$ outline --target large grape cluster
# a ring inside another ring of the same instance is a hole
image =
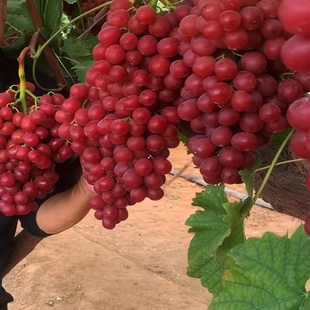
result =
[[[16,100],[16,92],[11,89],[0,94],[0,203],[0,212],[5,215],[9,216],[26,214],[36,209],[38,206],[36,201],[43,198],[49,193],[53,191],[54,186],[58,179],[58,174],[54,171],[55,163],[61,163],[71,157],[72,153],[71,147],[67,145],[65,141],[58,137],[58,125],[54,117],[57,108],[65,98],[61,94],[44,95],[37,101],[31,96],[28,95],[25,97],[28,107],[26,112],[22,107],[20,101]],[[33,85],[28,84],[29,89],[34,90]]]
[[[306,159],[310,159],[310,98],[309,94],[310,88],[310,64],[309,60],[310,56],[310,22],[309,18],[310,14],[310,2],[306,0],[298,0],[293,2],[284,0],[279,7],[279,18],[285,30],[292,35],[290,39],[286,41],[282,47],[281,54],[281,58],[285,65],[296,72],[295,75],[304,87],[304,91],[306,94],[292,103],[289,107],[287,113],[287,119],[291,127],[295,128],[296,130],[291,139],[290,146],[293,153],[298,157]],[[310,172],[308,172],[306,179],[306,184],[310,190]]]
[[[75,84],[70,91],[70,97],[65,100],[55,116],[60,125],[58,131],[59,136],[71,143],[72,150],[79,155],[87,181],[94,186],[97,196],[90,201],[91,207],[96,210],[95,217],[101,219],[104,227],[110,229],[128,216],[126,207],[142,201],[146,198],[157,200],[163,197],[163,191],[161,187],[165,181],[165,176],[172,168],[168,158],[170,148],[176,147],[179,143],[177,126],[180,120],[176,107],[171,104],[179,97],[179,91],[183,82],[170,73],[170,69],[178,58],[178,40],[174,37],[180,18],[176,12],[159,14],[150,6],[142,6],[136,9],[129,0],[116,0],[110,7],[107,17],[107,21],[102,27],[98,35],[99,44],[93,49],[94,64],[88,69],[84,84]]]
[[[310,88],[310,18],[310,1],[306,0],[301,0],[291,1],[283,0],[279,8],[279,18],[285,30],[292,35],[283,45],[281,51],[281,59],[288,68],[295,71],[295,75],[303,86],[306,94],[292,103],[289,107],[287,113],[287,119],[291,127],[296,130],[290,141],[290,147],[292,151],[297,157],[310,160],[310,94],[309,96]],[[310,216],[308,216],[304,225],[306,233],[310,236]],[[306,185],[310,191],[310,171],[308,171],[306,178]]]
[[[288,70],[281,60],[281,48],[290,35],[286,33],[277,17],[280,1],[274,0],[249,1],[237,0],[195,0],[192,7],[188,9],[188,14],[181,20],[177,33],[177,37],[180,41],[179,49],[182,56],[182,62],[187,68],[191,68],[191,72],[186,78],[179,102],[178,113],[181,119],[188,121],[192,130],[195,134],[189,139],[188,148],[194,155],[193,159],[207,183],[217,183],[222,182],[230,184],[241,182],[239,170],[250,167],[253,163],[252,151],[269,141],[270,137],[288,127],[286,119],[286,112],[289,105],[303,95],[304,89],[300,80],[293,75],[289,78],[284,78]]]
[[[279,8],[279,19],[286,32],[290,34],[290,38],[283,44],[281,51],[281,59],[286,66],[293,71],[308,73],[309,77],[310,67],[309,57],[310,55],[310,9],[309,0],[294,0],[296,1],[283,0]]]
[[[171,167],[168,157],[170,148],[179,145],[178,130],[189,133],[188,148],[193,155],[193,162],[199,169],[205,181],[210,184],[225,183],[232,184],[241,182],[239,170],[253,166],[254,160],[253,151],[270,140],[272,135],[280,132],[289,126],[286,117],[287,108],[308,90],[307,74],[299,73],[293,74],[283,62],[281,52],[283,47],[292,35],[285,30],[278,18],[279,0],[203,0],[185,1],[171,12],[158,13],[150,6],[135,7],[132,2],[125,0],[115,0],[111,5],[103,25],[98,35],[99,44],[93,49],[94,64],[87,71],[84,84],[77,84],[72,87],[70,96],[56,114],[56,120],[62,124],[58,132],[61,137],[71,143],[72,150],[80,156],[86,178],[98,194],[90,203],[96,211],[95,216],[102,221],[104,227],[111,228],[127,217],[126,207],[147,198],[160,199],[163,195],[162,186]]]

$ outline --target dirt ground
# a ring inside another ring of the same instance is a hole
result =
[[[5,279],[5,287],[16,297],[9,310],[42,310],[52,308],[64,310],[167,310],[199,310],[206,309],[211,300],[211,296],[206,289],[201,286],[198,279],[189,278],[186,274],[187,262],[187,251],[191,236],[183,222],[197,209],[190,204],[195,193],[202,190],[203,186],[179,177],[169,175],[167,180],[172,182],[165,186],[165,197],[159,201],[146,201],[130,208],[130,218],[112,231],[104,230],[98,220],[94,219],[92,211],[86,218],[73,228],[63,233],[48,238],[42,241],[31,254],[24,259]],[[246,221],[246,234],[250,237],[258,237],[268,230],[281,235],[292,232],[300,223],[300,221],[255,205],[250,218]],[[175,171],[179,171],[190,162],[190,158],[186,153],[185,148],[181,146],[171,152],[171,160]],[[190,163],[184,173],[199,176],[198,172]],[[233,186],[229,188],[242,194],[243,186]]]

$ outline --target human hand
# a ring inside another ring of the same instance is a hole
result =
[[[88,195],[92,196],[92,197],[96,195],[96,193],[94,189],[94,186],[90,184],[89,184],[84,175],[85,174],[82,174],[79,181],[79,184],[83,192],[84,192]]]

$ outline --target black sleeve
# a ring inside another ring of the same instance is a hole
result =
[[[79,160],[77,157],[75,157],[68,160],[64,164],[59,164],[55,167],[55,171],[59,174],[59,181],[55,184],[55,188],[53,192],[49,194],[43,199],[37,201],[40,207],[45,201],[54,195],[63,192],[67,190],[77,183],[81,175],[81,168]],[[20,216],[19,217],[22,227],[32,234],[41,237],[45,237],[49,235],[40,229],[37,223],[36,218],[37,210],[26,215]]]
[[[21,226],[34,236],[43,237],[50,236],[42,230],[39,227],[36,220],[37,210],[32,212],[31,212],[26,215],[20,216],[19,219],[21,223]]]
[[[0,282],[0,310],[3,309],[7,309],[6,307],[8,303],[12,302],[14,300],[12,295],[5,291],[5,290],[2,286]]]

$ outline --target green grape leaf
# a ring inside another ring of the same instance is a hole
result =
[[[218,248],[223,242],[224,240],[230,233],[229,225],[223,221],[219,215],[211,211],[208,212],[204,211],[196,211],[196,213],[190,216],[185,224],[191,227],[190,231],[195,233],[195,235],[191,241],[188,252],[188,267],[187,274],[192,277],[202,278],[202,285],[206,286],[210,291],[215,293],[221,291],[221,285],[220,281],[223,270],[220,264],[216,262],[215,253]]]
[[[244,217],[249,215],[249,211],[250,211],[254,204],[254,201],[252,197],[247,197],[243,202],[242,206],[240,210],[240,215]]]
[[[186,145],[188,143],[188,139],[189,139],[186,135],[179,131],[178,133],[178,137],[180,141],[184,143]]]
[[[234,263],[231,258],[227,256],[228,251],[239,244],[245,242],[244,225],[244,218],[240,214],[240,210],[243,205],[243,201],[235,202],[224,203],[223,206],[227,213],[223,218],[225,222],[229,223],[230,231],[230,235],[226,238],[221,246],[217,250],[216,254],[218,262],[222,265],[227,267]]]
[[[225,270],[225,268],[217,262],[214,256],[211,256],[208,261],[207,259],[202,269],[201,270],[202,275],[201,278],[201,284],[208,289],[209,292],[215,295],[219,294],[223,288],[221,280],[223,274]]]
[[[243,202],[229,202],[225,193],[223,185],[208,186],[202,193],[196,194],[193,205],[198,206],[204,209],[199,211],[189,217],[185,224],[191,227],[189,231],[196,233],[191,241],[188,253],[188,275],[193,277],[200,278],[203,286],[207,287],[210,292],[217,295],[222,289],[221,277],[223,273],[234,261],[227,256],[228,250],[245,241],[244,234],[243,219],[240,215],[240,209]]]
[[[44,31],[43,32],[46,37],[47,38],[54,33],[60,28],[63,9],[63,1],[61,0],[36,0],[37,6],[41,16],[44,27]]]
[[[74,75],[77,77],[78,81],[84,81],[85,75],[87,70],[94,62],[91,55],[93,47],[98,43],[97,39],[93,36],[89,36],[81,40],[77,40],[79,33],[72,31],[70,33],[70,37],[66,38],[63,42],[61,49],[61,54],[66,56],[66,60],[70,62],[71,66],[71,71],[74,71]]]
[[[75,62],[77,63],[81,61],[87,60],[91,60],[92,59],[91,52],[93,47],[99,42],[96,41],[98,40],[93,37],[87,37],[89,38],[82,40],[78,40],[75,36],[73,37],[69,37],[64,40],[62,45],[61,48],[62,54],[64,53],[65,54]]]
[[[245,169],[240,171],[241,178],[243,182],[245,185],[247,193],[249,196],[249,197],[253,198],[254,196],[254,182],[255,170],[261,166],[261,161],[257,160],[251,168],[252,169]]]
[[[191,215],[187,221],[186,220],[186,225],[191,226],[191,231],[197,232],[192,240],[190,245],[189,254],[189,258],[190,262],[189,271],[192,276],[201,276],[200,270],[201,264],[204,260],[207,257],[214,254],[215,250],[223,243],[223,241],[230,233],[229,225],[223,221],[219,220],[218,215],[211,212],[200,211],[196,211],[195,214]]]
[[[310,309],[310,298],[306,298],[308,299],[305,299],[304,303],[299,307],[299,310],[306,310]]]
[[[25,0],[11,0],[7,2],[7,16],[5,28],[4,39],[6,42],[2,48],[4,52],[8,57],[16,59],[20,53],[23,48],[28,45],[34,31],[33,23],[28,12]]]
[[[73,72],[74,71],[78,81],[81,82],[83,82],[85,79],[85,75],[87,70],[94,62],[91,60],[87,61],[83,61],[76,65],[72,67]]]
[[[207,186],[207,189],[200,193],[196,193],[196,197],[193,201],[192,205],[201,207],[206,211],[211,209],[216,212],[222,214],[222,215],[226,213],[224,209],[221,206],[228,201],[223,184],[219,184],[221,185],[212,185]]]
[[[212,303],[209,307],[209,310],[251,310],[255,309],[274,310],[309,309],[310,302],[308,294],[305,290],[305,285],[310,276],[310,239],[305,233],[303,227],[299,227],[289,240],[288,236],[280,237],[272,233],[267,233],[261,238],[250,238],[244,243],[234,248],[230,251],[229,256],[234,260],[236,265],[232,266],[223,274],[222,281],[223,289],[214,299]]]
[[[23,0],[12,0],[7,2],[7,28],[11,28],[15,30],[17,34],[18,36],[18,34],[22,35],[26,33],[31,33],[34,31],[33,24],[27,9],[26,2]],[[6,29],[7,33],[8,29]]]
[[[291,128],[286,128],[288,129],[285,129],[279,133],[277,134],[272,135],[271,137],[271,141],[274,142],[279,143],[277,144],[282,144],[290,133],[291,132]]]

